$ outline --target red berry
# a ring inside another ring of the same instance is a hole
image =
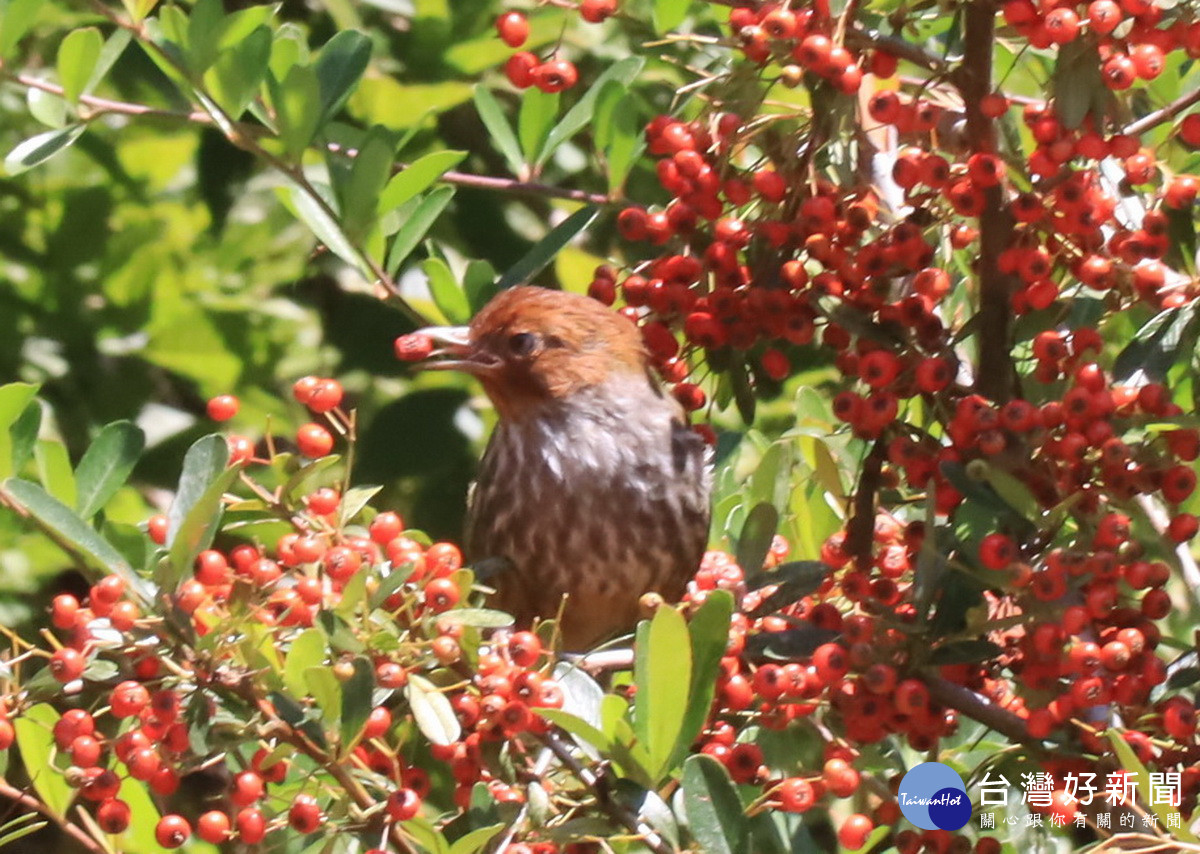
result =
[[[83,654],[76,649],[65,647],[58,650],[52,655],[49,666],[54,679],[61,683],[67,683],[79,678],[82,674],[86,666],[86,660]]]
[[[853,814],[847,818],[838,831],[838,841],[845,849],[858,850],[864,846],[874,829],[874,825],[870,818],[861,814]]]
[[[517,11],[511,11],[498,16],[495,25],[498,36],[510,47],[515,48],[521,46],[529,38],[530,28],[528,20],[524,14]]]
[[[341,404],[344,396],[344,390],[338,381],[331,379],[322,379],[313,389],[305,404],[314,413],[323,413],[333,410]]]
[[[229,817],[225,812],[218,810],[209,810],[198,817],[196,830],[199,837],[206,842],[216,845],[220,844],[229,838],[231,830],[231,822]]]
[[[309,375],[298,380],[293,385],[292,390],[294,399],[301,404],[306,405],[317,387],[321,381],[319,377]]]
[[[266,822],[261,810],[255,807],[249,807],[238,811],[235,821],[240,841],[248,845],[255,845],[263,840],[266,830]]]
[[[574,86],[578,79],[578,73],[573,63],[566,60],[553,60],[536,66],[532,71],[532,83],[544,92],[551,93],[561,92]]]
[[[386,807],[389,816],[395,821],[405,821],[411,819],[417,815],[420,809],[422,800],[416,791],[410,788],[402,788],[388,796]]]
[[[320,827],[322,820],[322,814],[315,798],[310,795],[298,794],[288,812],[288,822],[293,829],[302,834],[311,834]]]
[[[536,55],[528,51],[521,51],[511,56],[505,66],[505,73],[511,83],[519,89],[528,88],[534,84],[533,73],[540,63]],[[427,337],[415,333],[397,339],[395,343],[397,358],[406,361],[413,361],[425,358],[433,348],[433,342]],[[418,355],[425,346],[429,350],[422,355]],[[416,338],[424,338],[425,342],[419,342]],[[415,339],[409,341],[404,339]]]
[[[420,361],[426,359],[432,352],[434,348],[434,342],[428,335],[418,332],[404,335],[397,337],[394,342],[394,352],[397,359],[403,361]]]
[[[131,816],[131,808],[123,801],[112,798],[101,803],[96,811],[96,822],[104,832],[110,834],[121,834],[128,828]]]
[[[232,395],[222,395],[210,399],[207,403],[206,410],[209,417],[214,421],[223,422],[232,419],[238,412],[240,405],[238,398]]]
[[[162,514],[157,514],[147,519],[147,531],[148,535],[153,542],[158,545],[164,545],[167,539],[168,527],[169,524],[166,516]]]
[[[176,814],[168,814],[161,818],[156,827],[155,834],[158,844],[165,848],[171,849],[178,848],[184,844],[191,835],[191,827],[185,818]]]
[[[318,458],[326,456],[332,451],[334,442],[333,437],[329,431],[320,424],[308,423],[299,428],[296,435],[296,443],[301,453],[305,456],[312,458]]]
[[[776,797],[780,803],[780,807],[784,812],[801,813],[806,811],[814,805],[816,798],[814,787],[806,779],[796,777],[783,780],[776,791]]]
[[[582,18],[589,23],[600,23],[615,14],[617,10],[617,0],[582,0],[579,7],[579,11]]]
[[[336,511],[340,502],[340,496],[338,492],[329,488],[320,488],[307,497],[307,508],[315,514],[323,516],[328,515]]]

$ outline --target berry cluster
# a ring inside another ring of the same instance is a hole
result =
[[[578,71],[573,63],[561,57],[557,47],[548,58],[543,59],[531,50],[519,50],[508,59],[505,66],[505,73],[509,81],[520,90],[534,87],[546,93],[557,93],[574,87],[578,82]],[[521,48],[530,37],[530,25],[527,16],[519,11],[508,11],[497,18],[495,27],[498,35],[505,44],[513,48]],[[577,10],[580,18],[588,23],[599,24],[616,14],[618,6],[617,0],[580,0]]]

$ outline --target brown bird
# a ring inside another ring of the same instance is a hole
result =
[[[495,605],[513,615],[519,626],[528,626],[535,617],[553,618],[567,596],[561,628],[565,648],[578,651],[634,626],[639,616],[639,597],[652,590],[676,602],[698,566],[706,546],[710,512],[710,479],[707,445],[685,422],[681,407],[655,380],[637,326],[586,296],[527,286],[505,290],[490,301],[468,327],[434,327],[419,331],[436,345],[424,367],[461,370],[478,378],[499,415],[468,499],[466,550],[469,560],[498,559],[507,566],[490,582],[496,587]]]

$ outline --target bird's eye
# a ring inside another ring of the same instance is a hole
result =
[[[538,338],[535,334],[527,332],[520,332],[512,335],[509,340],[509,348],[514,355],[521,356],[527,356],[533,353],[538,344]]]

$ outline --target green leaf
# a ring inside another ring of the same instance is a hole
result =
[[[41,483],[54,498],[70,506],[76,504],[76,485],[68,453],[65,446],[60,440],[40,439],[35,442],[34,453],[35,461]]]
[[[315,628],[307,628],[295,639],[287,653],[282,676],[284,685],[293,697],[302,698],[306,696],[307,686],[304,675],[308,669],[324,665],[328,651],[324,633]]]
[[[702,754],[689,756],[683,766],[682,787],[688,827],[704,854],[745,854],[748,850],[749,826],[737,793],[725,767],[715,758]]]
[[[371,42],[368,36],[356,30],[342,30],[332,37],[322,48],[316,62],[316,76],[319,83],[319,122],[323,124],[331,119],[339,112],[353,92],[369,63],[371,54]]]
[[[342,229],[351,241],[359,241],[364,238],[374,224],[382,191],[390,176],[394,155],[393,142],[390,132],[377,125],[369,131],[360,146],[346,181],[335,183],[340,205]]]
[[[220,40],[228,23],[221,0],[197,0],[188,16],[187,37],[187,63],[192,72],[198,75],[204,73],[216,58]]]
[[[25,140],[13,148],[6,157],[4,163],[5,172],[10,176],[19,174],[45,162],[74,143],[85,130],[85,125],[77,124],[62,129],[48,131]]]
[[[472,830],[459,838],[450,846],[450,854],[479,854],[484,851],[490,841],[507,826],[503,823],[498,823]]]
[[[1168,370],[1195,345],[1197,308],[1194,302],[1181,307],[1165,309],[1144,324],[1116,358],[1113,368],[1114,381],[1125,383],[1140,373],[1152,381],[1161,382],[1165,380]]]
[[[0,826],[0,851],[6,846],[24,837],[37,832],[48,826],[49,822],[45,820],[38,820],[38,813],[30,812],[18,816]]]
[[[732,594],[724,590],[712,590],[688,623],[688,628],[693,664],[685,714],[678,738],[672,764],[679,762],[703,729],[711,709],[721,660],[727,647],[734,602]]]
[[[691,0],[654,0],[653,20],[657,32],[664,33],[679,25],[685,19]]]
[[[394,210],[430,187],[447,171],[451,169],[464,159],[466,152],[446,150],[428,154],[409,165],[390,179],[380,196],[378,208],[380,215]]]
[[[382,486],[374,485],[363,485],[352,487],[344,493],[339,508],[339,518],[343,526],[356,518],[361,511],[369,504],[370,500],[382,490]]]
[[[680,735],[687,710],[693,663],[688,628],[681,614],[673,608],[664,605],[658,609],[650,621],[639,623],[635,648],[634,680],[636,687],[633,706],[633,725],[639,741],[648,752],[648,771],[656,783],[667,770]]]
[[[12,719],[17,744],[34,788],[43,804],[56,816],[64,819],[75,792],[62,773],[54,764],[51,757],[54,747],[53,728],[60,716],[50,704],[42,703],[31,707]]]
[[[448,265],[439,258],[429,258],[421,265],[429,280],[430,291],[436,306],[451,324],[457,325],[466,323],[471,316],[470,307],[463,289],[457,283]]]
[[[374,686],[374,668],[367,658],[360,656],[353,659],[354,674],[342,683],[341,730],[341,744],[344,750],[353,745],[361,734],[364,725],[373,707],[372,699]]]
[[[764,616],[770,614],[798,601],[805,596],[815,591],[831,573],[830,567],[819,561],[795,561],[785,563],[773,569],[747,573],[747,585],[752,591],[770,585],[778,585],[776,589],[749,613],[756,616]]]
[[[240,41],[222,51],[205,74],[205,83],[213,99],[230,118],[236,120],[242,115],[259,90],[267,74],[272,44],[272,33],[268,27],[262,26],[252,32]]]
[[[779,515],[774,506],[764,502],[753,507],[747,516],[738,540],[736,552],[737,563],[745,573],[752,573],[762,568],[778,527]]]
[[[332,669],[324,666],[306,668],[304,678],[308,691],[321,713],[323,722],[328,730],[338,729],[342,708],[342,693],[340,684]]]
[[[518,118],[518,135],[525,163],[534,163],[542,149],[558,112],[560,97],[558,93],[546,93],[535,87],[530,87],[524,91]]]
[[[740,416],[745,424],[749,425],[754,422],[757,402],[751,385],[747,364],[741,359],[736,359],[729,368],[728,375],[731,385],[735,402]]]
[[[0,477],[6,477],[16,471],[15,459],[17,452],[15,429],[24,412],[30,407],[39,389],[38,385],[23,383],[11,383],[0,386]],[[36,428],[33,432],[36,440]]]
[[[54,498],[38,485],[18,478],[11,478],[4,482],[4,489],[42,525],[52,531],[67,545],[109,572],[122,576],[144,599],[148,597],[148,589],[144,580],[137,576],[122,555],[85,522],[68,506]]]
[[[11,460],[11,468],[5,469],[7,460],[3,450],[6,439],[4,431],[0,431],[0,477],[13,473],[19,473],[33,456],[42,419],[42,407],[39,401],[35,400],[28,404],[17,420],[8,430],[7,440],[11,442],[11,455],[7,455]]]
[[[168,513],[168,560],[160,564],[155,580],[162,587],[172,592],[190,570],[197,555],[211,544],[220,523],[223,496],[238,475],[240,466],[229,466],[228,446],[223,436],[211,435],[197,440],[186,453],[176,493]]]
[[[619,194],[633,165],[637,160],[644,148],[643,136],[639,128],[632,99],[626,97],[619,104],[613,115],[609,125],[611,129],[611,139],[605,148],[605,155],[608,171],[608,189],[611,196]]]
[[[293,159],[297,158],[311,142],[322,120],[320,85],[317,74],[312,67],[298,64],[290,67],[284,79],[270,87],[280,139],[287,154]]]
[[[104,40],[99,30],[93,27],[71,30],[60,44],[57,56],[57,69],[60,83],[66,99],[73,103],[77,102],[91,78],[99,59]]]
[[[394,237],[387,259],[387,270],[394,275],[399,271],[400,267],[425,236],[455,195],[455,188],[447,186],[433,189],[414,206],[413,210]]]
[[[551,230],[505,273],[496,284],[496,290],[502,290],[528,281],[550,263],[561,249],[576,236],[590,225],[599,213],[599,208],[595,206],[586,206],[572,214]]]
[[[410,674],[406,688],[406,696],[418,727],[424,736],[435,744],[446,746],[457,740],[461,733],[461,725],[449,701],[444,694],[438,691],[435,685],[423,676]]]
[[[68,104],[62,97],[36,88],[29,88],[26,94],[26,102],[30,115],[38,121],[52,128],[60,129],[67,124]]]
[[[80,461],[76,471],[77,490],[76,507],[81,517],[88,520],[105,505],[126,481],[144,448],[145,438],[141,429],[126,420],[107,424],[92,442]]]
[[[7,58],[12,52],[20,40],[31,28],[38,14],[45,4],[42,0],[9,0],[6,5],[0,6],[0,59]]]
[[[1129,744],[1123,737],[1122,731],[1114,727],[1108,729],[1106,734],[1115,752],[1123,770],[1131,773],[1136,782],[1136,792],[1141,803],[1147,805],[1158,817],[1165,828],[1170,813],[1179,811],[1179,807],[1161,803],[1150,805],[1152,791],[1148,772]],[[1170,829],[1173,837],[1181,842],[1195,844],[1200,840],[1185,826]]]
[[[511,172],[516,175],[522,174],[525,162],[521,152],[520,144],[498,101],[490,91],[481,84],[474,88],[474,102],[479,115],[491,137],[492,142],[505,158]]]
[[[159,0],[122,0],[124,6],[131,16],[134,22],[140,22],[145,19],[156,6]]]
[[[472,259],[468,264],[463,279],[463,288],[469,307],[469,312],[472,317],[498,292],[496,285],[496,273],[491,264],[485,260]]]
[[[89,79],[83,89],[83,94],[90,94],[102,81],[122,55],[132,39],[132,32],[127,29],[119,28],[114,30],[104,43]]]
[[[562,709],[538,708],[537,714],[579,739],[604,755],[611,753],[612,749],[612,739],[603,732],[578,716]]]
[[[592,122],[596,113],[598,100],[606,85],[616,85],[627,89],[643,68],[645,60],[640,57],[628,57],[613,64],[590,85],[579,100],[548,133],[535,161],[538,167],[542,166],[559,146]]]
[[[320,185],[312,185],[313,191],[317,193],[326,204],[319,202],[307,189],[292,183],[288,188],[288,197],[297,215],[323,244],[348,265],[362,269],[361,260],[356,249],[348,239],[335,219],[328,210],[328,201]]]

